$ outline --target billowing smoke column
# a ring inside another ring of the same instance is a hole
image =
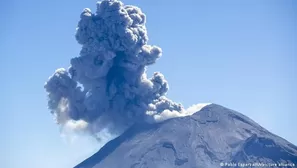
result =
[[[145,70],[147,66],[155,63],[162,53],[161,47],[148,45],[148,38],[145,25],[146,17],[138,7],[125,5],[121,2],[117,0],[104,0],[97,3],[97,12],[92,14],[90,9],[84,9],[80,17],[76,34],[76,39],[82,46],[79,57],[71,58],[71,67],[67,70],[62,68],[55,71],[46,83],[45,88],[48,93],[48,105],[58,124],[62,126],[67,126],[77,130],[86,130],[94,134],[98,133],[104,128],[108,127],[114,131],[120,130],[127,127],[136,122],[158,122],[170,118],[178,116],[183,116],[185,111],[181,105],[174,102],[165,97],[168,88],[168,84],[163,75],[157,71],[151,78],[147,78]]]

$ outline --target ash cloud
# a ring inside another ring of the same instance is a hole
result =
[[[79,131],[87,131],[94,135],[99,135],[102,130],[107,128],[113,132],[120,132],[134,123],[139,122],[147,122],[151,123],[160,122],[169,118],[177,117],[186,115],[186,111],[181,104],[174,102],[165,96],[169,88],[168,83],[160,72],[155,72],[151,78],[148,78],[146,74],[146,68],[150,65],[154,64],[162,55],[162,51],[160,47],[148,44],[148,40],[147,31],[145,26],[146,20],[145,14],[137,7],[124,4],[117,0],[104,0],[97,3],[97,10],[93,14],[90,9],[84,9],[80,16],[80,19],[75,36],[77,41],[82,47],[78,57],[72,58],[70,61],[71,65],[67,70],[62,68],[56,70],[46,83],[45,88],[48,94],[48,106],[51,112],[60,126]]]

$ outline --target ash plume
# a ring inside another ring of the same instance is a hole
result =
[[[121,131],[136,122],[147,122],[151,123],[158,122],[174,117],[182,116],[186,115],[186,111],[181,104],[175,103],[166,97],[166,92],[169,90],[168,83],[160,72],[155,72],[151,78],[148,78],[146,74],[146,68],[150,65],[154,64],[162,55],[162,50],[157,46],[149,45],[146,27],[145,28],[146,17],[138,7],[126,5],[117,0],[104,0],[97,3],[97,10],[93,14],[90,9],[84,9],[80,16],[80,19],[75,36],[77,41],[82,47],[78,57],[72,58],[70,61],[71,65],[67,70],[62,68],[56,70],[46,83],[45,88],[48,94],[48,106],[51,112],[60,126],[69,128],[79,131],[88,131],[95,135],[103,129],[108,128],[114,132]]]

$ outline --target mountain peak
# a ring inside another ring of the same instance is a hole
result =
[[[220,163],[243,163],[288,164],[287,167],[297,165],[297,147],[283,139],[271,133],[249,118],[235,111],[216,104],[209,104],[197,112],[190,116],[170,119],[158,124],[136,124],[129,129],[119,137],[109,142],[95,154],[74,168],[115,168],[119,167],[123,168],[154,167],[167,168],[180,167],[184,168],[211,167],[221,167]]]

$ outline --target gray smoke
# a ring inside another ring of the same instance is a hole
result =
[[[126,5],[117,0],[104,0],[97,3],[97,8],[96,13],[92,13],[90,9],[84,9],[80,16],[80,19],[75,36],[78,43],[83,46],[78,57],[72,58],[70,62],[71,66],[68,70],[61,68],[55,71],[45,84],[45,88],[48,94],[48,106],[60,126],[78,130],[88,131],[95,135],[103,129],[107,127],[114,131],[121,131],[136,122],[147,122],[151,123],[158,122],[174,117],[187,115],[181,104],[178,104],[165,97],[168,88],[168,84],[163,75],[156,71],[151,78],[146,77],[146,67],[154,63],[161,57],[162,49],[156,46],[148,45],[148,40],[147,31],[145,25],[146,21],[146,17],[138,7]]]

